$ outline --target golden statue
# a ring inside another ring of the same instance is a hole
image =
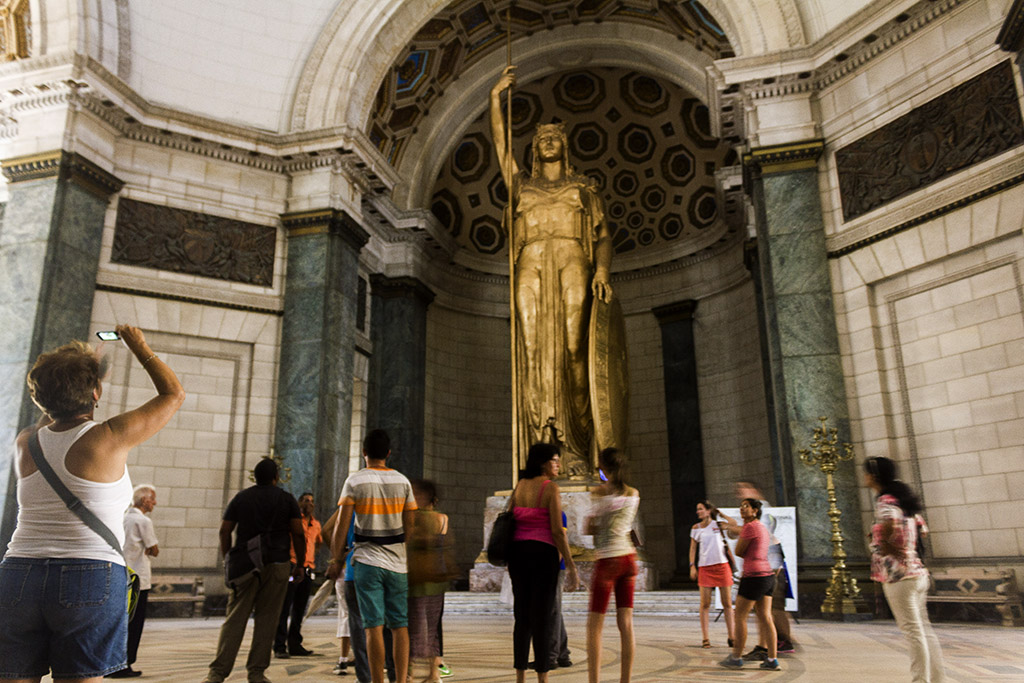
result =
[[[515,66],[507,67],[490,92],[490,119],[493,140],[510,200],[504,222],[509,238],[514,341],[513,382],[515,448],[522,467],[529,445],[540,440],[561,444],[563,469],[570,478],[583,479],[595,476],[597,449],[613,445],[621,446],[622,429],[612,430],[609,413],[622,424],[625,386],[616,386],[610,402],[608,381],[594,381],[595,370],[608,379],[608,338],[618,353],[612,360],[612,369],[625,362],[620,310],[610,308],[615,302],[608,277],[613,250],[602,201],[592,180],[576,172],[569,162],[567,138],[562,124],[539,124],[533,142],[532,173],[521,172],[512,153],[501,109],[501,94],[516,83]],[[608,335],[608,317],[619,320],[620,333]],[[605,321],[597,334],[590,333],[596,321]],[[607,307],[601,316],[594,315],[601,304]],[[595,345],[603,355],[592,359]]]

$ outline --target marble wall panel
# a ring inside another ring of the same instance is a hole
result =
[[[0,438],[11,444],[19,428],[35,420],[37,410],[29,398],[24,379],[36,355],[76,339],[87,339],[93,287],[96,280],[106,200],[67,180],[48,178],[10,184],[3,226],[0,232],[0,289],[4,294],[0,303],[0,314],[5,322],[0,337],[0,378],[12,389],[1,408]],[[4,545],[12,532],[16,511],[10,456],[9,450],[0,456],[0,510],[3,516],[0,542]]]
[[[371,279],[374,323],[372,332],[374,355],[371,361],[371,382],[369,388],[368,423],[387,430],[392,442],[392,465],[411,478],[421,478],[424,471],[424,417],[427,313],[434,294],[417,280],[410,278],[387,278],[375,276]]]
[[[294,479],[286,486],[294,493],[313,491],[322,517],[330,514],[348,472],[352,405],[352,383],[355,346],[355,326],[358,253],[332,226],[329,231],[292,236],[288,243],[288,278],[285,293],[275,444],[277,451],[294,470]]]

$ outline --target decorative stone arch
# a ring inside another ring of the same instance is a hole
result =
[[[704,66],[711,63],[687,43],[682,43],[671,34],[646,34],[644,42],[630,36],[628,25],[605,22],[601,24],[569,26],[544,33],[546,41],[529,44],[515,58],[521,83],[528,83],[553,73],[591,66],[618,66],[635,69],[642,63],[642,73],[676,83],[703,100],[706,92],[706,77]],[[422,121],[418,133],[411,138],[397,170],[404,181],[396,187],[393,199],[398,206],[405,208],[427,207],[438,170],[447,162],[449,152],[462,136],[466,126],[487,107],[490,89],[505,65],[505,51],[496,51],[461,74],[459,78],[434,105],[438,110]]]
[[[362,132],[376,93],[376,86],[386,74],[398,52],[404,48],[423,24],[449,4],[451,0],[354,0],[339,5],[326,24],[309,55],[298,81],[293,100],[289,131],[294,132],[339,126]],[[769,53],[804,44],[805,34],[796,7],[796,0],[707,0],[703,4],[721,25],[737,55],[743,57]]]
[[[721,25],[739,58],[774,52],[806,44],[806,34],[797,7],[797,0],[701,0],[701,2]]]

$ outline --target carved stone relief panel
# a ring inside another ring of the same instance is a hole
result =
[[[844,220],[850,220],[888,202],[924,187],[946,176],[1024,143],[1024,126],[1010,62],[1005,61],[967,82],[954,88],[896,120],[837,151],[835,156],[841,196]]]
[[[272,286],[276,236],[276,228],[196,212],[121,198],[119,202],[111,261],[126,264],[226,280],[267,287]]]

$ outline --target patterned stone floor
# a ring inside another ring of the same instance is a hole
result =
[[[805,620],[793,629],[799,641],[796,654],[781,657],[783,670],[778,672],[761,671],[755,666],[737,672],[718,668],[715,663],[726,655],[723,624],[712,625],[714,648],[702,651],[697,619],[642,616],[636,618],[637,653],[633,681],[648,683],[675,681],[795,681],[839,683],[911,680],[905,645],[893,622],[842,624]],[[1024,682],[1024,629],[979,625],[941,624],[936,627],[945,652],[949,680],[960,682],[991,681]],[[202,681],[213,654],[220,618],[185,620],[151,620],[146,624],[136,668],[145,672],[140,681]],[[477,681],[497,682],[514,680],[511,664],[511,616],[471,616],[455,614],[445,616],[446,661],[455,671],[450,683]],[[355,676],[337,677],[330,674],[338,653],[334,617],[312,617],[304,627],[305,644],[323,656],[273,661],[266,674],[274,683],[342,680],[355,682]],[[566,617],[575,666],[554,672],[550,679],[563,683],[586,682],[586,660],[584,648],[585,616]],[[617,632],[606,630],[602,680],[617,681],[619,664]],[[245,681],[244,665],[248,636],[230,681]],[[614,627],[613,615],[605,625]]]

